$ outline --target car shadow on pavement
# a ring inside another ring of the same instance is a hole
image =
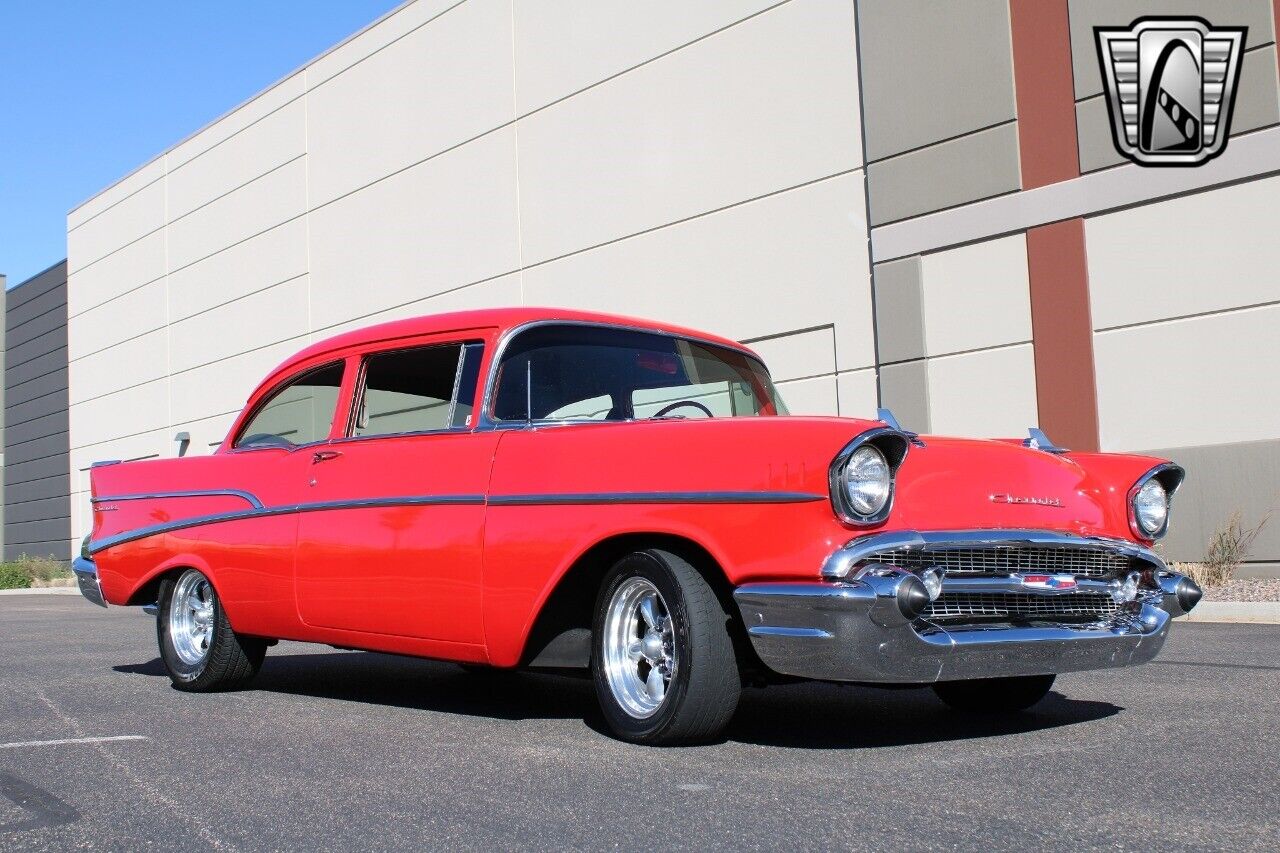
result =
[[[598,717],[592,684],[586,678],[485,668],[467,671],[453,664],[370,652],[345,652],[273,655],[269,652],[258,675],[245,690],[260,691],[508,720]],[[161,660],[156,658],[144,663],[113,667],[116,672],[168,678]]]
[[[823,683],[813,683],[746,691],[726,737],[731,740],[758,745],[816,749],[871,748],[933,743],[1020,734],[1091,722],[1117,714],[1125,709],[1109,702],[1071,699],[1056,691],[1025,712],[997,714],[964,713],[952,710],[942,703],[930,688],[890,689]],[[805,722],[801,727],[790,723],[798,718]]]
[[[1117,714],[1124,708],[1107,702],[1071,699],[1055,691],[1027,712],[1003,715],[968,714],[951,711],[928,689],[885,689],[824,683],[803,683],[744,690],[739,709],[724,739],[749,744],[795,748],[868,748],[932,743],[1019,734],[1090,722]],[[550,673],[462,669],[453,664],[367,652],[268,655],[261,671],[248,690],[321,698],[505,720],[578,718],[598,733],[608,734],[590,679]],[[144,663],[115,666],[116,672],[166,678],[162,662],[157,658]]]

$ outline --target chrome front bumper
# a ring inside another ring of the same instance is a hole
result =
[[[96,566],[91,559],[84,557],[78,557],[73,560],[72,569],[77,581],[79,589],[83,596],[92,603],[105,608],[107,604],[101,590]]]
[[[1156,554],[1127,542],[1114,545],[1150,568],[1148,587],[1108,615],[1091,620],[1031,617],[961,620],[912,617],[903,594],[911,573],[878,565],[864,572],[874,551],[857,541],[833,555],[828,564],[842,567],[841,576],[815,582],[744,584],[733,595],[755,650],[765,666],[781,674],[822,680],[900,684],[1069,672],[1134,665],[1152,660],[1163,646],[1173,617],[1185,613],[1198,600],[1199,590],[1182,576],[1169,572]],[[1110,588],[1107,582],[1082,579],[1070,589],[1031,589],[1016,574],[1005,577],[945,578],[942,592],[987,592],[1042,596],[1095,595]],[[989,547],[1025,546],[1025,531],[983,531]],[[945,534],[929,534],[932,546],[944,548],[953,541],[972,547],[973,533],[961,532],[950,538]],[[1076,543],[1084,547],[1109,547],[1104,541],[1051,534],[1054,546]]]

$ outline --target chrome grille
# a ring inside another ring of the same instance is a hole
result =
[[[1115,614],[1121,606],[1106,594],[1084,593],[1052,595],[1013,593],[944,593],[924,612],[924,618],[973,617],[1020,617],[1024,618],[1105,617]]]
[[[917,572],[930,567],[941,567],[948,576],[1007,575],[1013,573],[1063,573],[1092,578],[1101,578],[1120,574],[1129,569],[1129,557],[1101,548],[1050,546],[1002,546],[975,548],[934,548],[904,547],[882,552],[869,559],[872,563],[897,566],[907,571]]]

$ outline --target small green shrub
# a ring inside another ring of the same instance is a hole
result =
[[[32,557],[22,555],[15,560],[0,563],[0,589],[10,589],[27,588],[33,586],[48,586],[54,581],[71,577],[71,573],[65,564],[50,557]]]
[[[15,563],[0,563],[0,589],[16,589],[30,587],[31,579],[22,567]]]

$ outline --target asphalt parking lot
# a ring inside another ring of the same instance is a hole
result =
[[[1033,712],[1004,720],[956,716],[925,690],[881,691],[829,684],[750,690],[724,743],[665,751],[622,744],[602,734],[589,681],[542,675],[472,676],[451,665],[288,643],[273,648],[253,689],[232,694],[188,695],[171,689],[156,657],[153,622],[134,609],[97,609],[74,596],[0,597],[0,847],[7,849],[528,849],[799,848],[948,849],[1277,849],[1280,829],[1280,626],[1177,625],[1159,661],[1138,669],[1066,676]]]

